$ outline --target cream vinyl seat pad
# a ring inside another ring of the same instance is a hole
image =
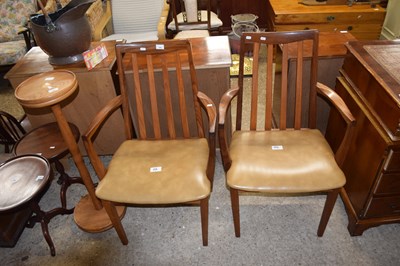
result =
[[[207,29],[207,24],[188,24],[186,25],[179,25],[179,30],[184,30],[182,31],[189,30],[196,30]],[[217,28],[222,26],[223,22],[219,19],[218,15],[211,11],[210,17],[211,27],[212,28]],[[207,10],[201,10],[201,21],[207,21]],[[176,26],[174,21],[172,20],[168,25],[168,29],[172,30],[176,30]],[[177,16],[178,23],[184,23],[183,14],[179,13]]]
[[[208,37],[210,36],[208,30],[187,30],[185,31],[181,31],[176,34],[174,38],[175,39],[182,39],[199,38],[203,38]]]
[[[122,144],[113,156],[105,176],[101,181],[96,189],[96,194],[99,198],[115,202],[119,202],[135,204],[169,204],[187,202],[203,199],[209,196],[211,189],[211,185],[206,173],[209,154],[209,148],[206,138],[200,139],[158,140],[127,140]]]
[[[286,193],[309,192],[324,191],[341,187],[345,184],[346,180],[344,174],[337,165],[335,161],[334,155],[324,137],[319,130],[309,129],[303,130],[267,131],[260,132],[252,131],[238,131],[234,132],[230,148],[230,154],[232,159],[232,163],[231,167],[227,173],[227,182],[230,187],[241,190],[276,193]]]

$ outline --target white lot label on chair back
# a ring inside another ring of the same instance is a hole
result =
[[[162,167],[160,166],[156,166],[158,167],[152,167],[150,168],[150,172],[154,173],[155,172],[161,172],[162,171]]]

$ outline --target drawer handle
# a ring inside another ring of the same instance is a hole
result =
[[[327,21],[334,21],[335,19],[335,17],[333,16],[327,16]]]
[[[396,204],[390,204],[391,209],[395,212],[400,212],[399,206]]]
[[[347,30],[349,31],[353,30],[353,26],[348,26]]]

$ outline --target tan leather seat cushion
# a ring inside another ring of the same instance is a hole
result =
[[[232,165],[227,174],[227,182],[230,187],[248,191],[258,191],[276,193],[289,193],[322,191],[342,187],[345,183],[345,177],[343,173],[336,163],[334,155],[322,134],[317,130],[287,130],[285,131],[251,132],[245,131],[236,131],[233,136],[230,148],[230,152],[232,160]]]
[[[210,193],[210,182],[206,176],[206,172],[209,154],[208,144],[206,139],[190,139],[186,140],[170,140],[154,141],[132,140],[126,141],[122,144],[114,155],[110,163],[107,173],[96,189],[96,194],[99,198],[116,202],[138,204],[163,204],[187,202],[206,198]],[[161,171],[155,173],[149,170],[154,167],[161,167]]]

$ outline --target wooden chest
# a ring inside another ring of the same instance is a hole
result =
[[[400,43],[388,41],[357,41],[347,43],[348,52],[341,70],[341,76],[337,79],[336,90],[349,107],[356,119],[355,133],[354,140],[351,144],[343,168],[347,181],[341,196],[344,202],[349,218],[349,230],[352,235],[361,235],[363,231],[371,227],[387,223],[400,222]],[[344,130],[342,122],[336,113],[331,111],[327,131],[327,138],[331,145],[335,149],[340,138],[343,134]]]
[[[269,27],[274,30],[279,31],[313,29],[318,29],[321,31],[335,32],[346,31],[350,32],[356,38],[360,40],[366,39],[367,40],[379,39],[386,12],[384,8],[378,5],[371,7],[371,5],[354,5],[350,7],[346,5],[328,5],[308,6],[298,3],[298,0],[268,0],[268,6],[267,11],[269,19]]]

